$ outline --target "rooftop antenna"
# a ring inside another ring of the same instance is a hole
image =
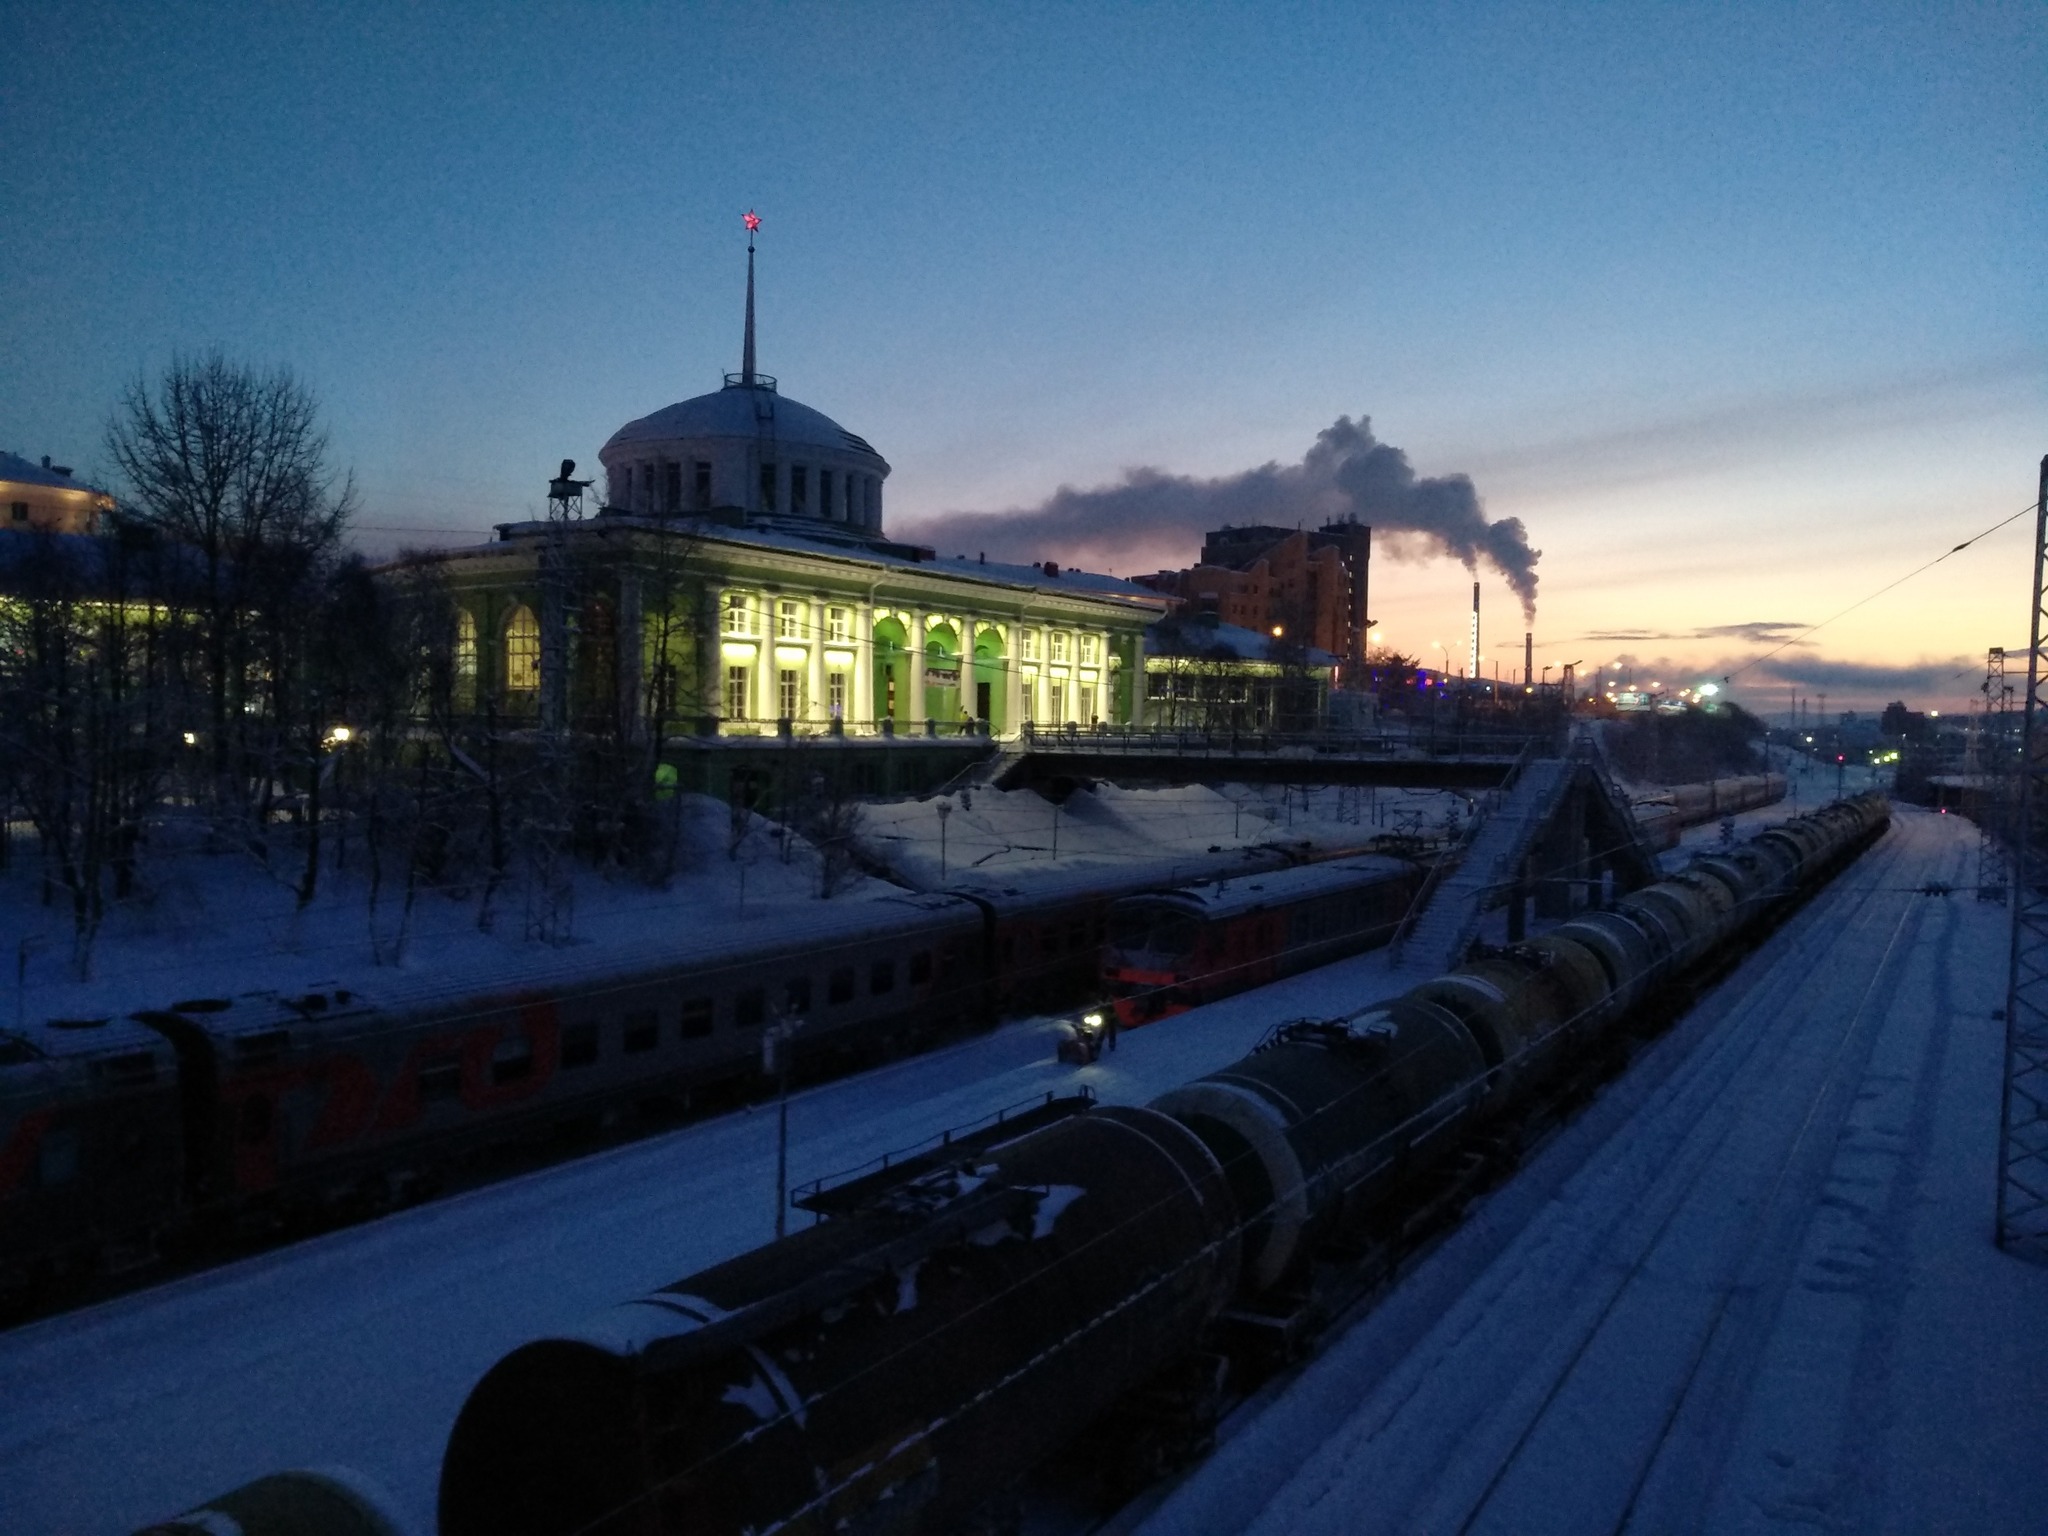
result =
[[[574,460],[566,458],[561,461],[559,473],[548,485],[549,523],[564,523],[580,520],[583,515],[583,494],[593,481],[572,479],[576,465]]]

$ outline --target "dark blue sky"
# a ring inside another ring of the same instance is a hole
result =
[[[892,462],[890,525],[950,510],[1020,508],[1144,463],[1204,477],[1297,458],[1338,414],[1363,414],[1425,474],[1472,473],[1491,516],[1520,516],[1542,550],[1545,640],[1644,633],[1636,652],[1718,662],[1701,628],[1820,617],[2028,498],[2048,428],[2048,7],[1985,6],[360,6],[15,5],[0,13],[0,447],[89,466],[120,385],[185,348],[292,366],[324,399],[337,455],[364,483],[366,542],[395,528],[478,529],[531,508],[560,456],[586,461],[619,423],[715,385],[738,362],[743,210],[762,212],[762,363],[790,392],[871,439]],[[1980,612],[1987,585],[2011,603],[2016,543],[1973,576],[1817,636],[1817,662],[1912,669],[2009,641]],[[1382,614],[1411,650],[1457,625],[1464,571],[1440,561],[1388,568]],[[1188,558],[1193,547],[1102,553],[1119,570]]]

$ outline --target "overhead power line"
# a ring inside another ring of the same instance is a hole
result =
[[[1873,601],[2022,517],[2036,510],[2035,504],[2030,502],[1999,522],[1956,544],[1941,554],[1890,582],[1822,621],[1781,642],[1723,677],[1724,685],[1773,656]]]

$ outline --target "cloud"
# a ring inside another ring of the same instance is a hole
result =
[[[1754,644],[1789,644],[1812,626],[1799,621],[1747,621],[1742,623],[1673,631],[1615,630],[1589,632],[1569,642],[1630,643],[1663,642],[1718,639],[1738,639]]]
[[[1270,463],[1223,478],[1199,479],[1151,467],[1132,468],[1115,484],[1086,489],[1063,486],[1041,505],[999,513],[949,512],[900,530],[947,552],[972,550],[1019,561],[1056,557],[1065,563],[1134,564],[1133,555],[1185,559],[1202,534],[1229,525],[1315,526],[1349,517],[1392,535],[1387,554],[1453,557],[1472,570],[1483,562],[1498,571],[1521,600],[1525,618],[1534,621],[1539,551],[1531,547],[1519,518],[1488,521],[1468,476],[1419,477],[1402,450],[1375,440],[1368,419],[1345,416],[1321,432],[1298,464]]]

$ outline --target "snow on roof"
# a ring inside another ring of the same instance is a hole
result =
[[[819,411],[779,394],[771,385],[731,384],[720,390],[669,405],[619,428],[606,443],[600,458],[615,446],[634,442],[729,437],[753,439],[767,436],[784,445],[821,447],[874,458],[886,473],[887,465],[866,440],[850,432]]]
[[[1161,620],[1146,633],[1146,655],[1265,661],[1273,661],[1273,637],[1203,615]],[[1305,647],[1300,659],[1310,667],[1337,666],[1339,658],[1315,647]]]
[[[1374,880],[1390,879],[1413,872],[1414,866],[1400,860],[1377,855],[1368,855],[1267,874],[1256,874],[1190,886],[1180,890],[1126,898],[1132,901],[1149,901],[1190,909],[1210,918],[1295,902],[1353,887]]]
[[[55,469],[40,465],[25,457],[9,452],[0,452],[0,481],[85,492],[96,495],[107,495],[100,488],[76,479],[68,473],[60,473]]]
[[[610,511],[600,515],[609,526],[685,532],[693,539],[781,550],[981,582],[996,587],[1117,599],[1158,612],[1167,601],[1154,591],[1111,575],[1075,571],[1052,564],[1052,572],[1038,565],[988,562],[960,557],[945,559],[925,558],[915,545],[865,536],[858,530],[816,519],[815,533],[787,518],[770,523],[739,526],[696,518],[657,518]],[[499,524],[500,542],[545,535],[549,525],[543,520]],[[485,545],[450,552],[473,556],[483,554],[492,546]]]

